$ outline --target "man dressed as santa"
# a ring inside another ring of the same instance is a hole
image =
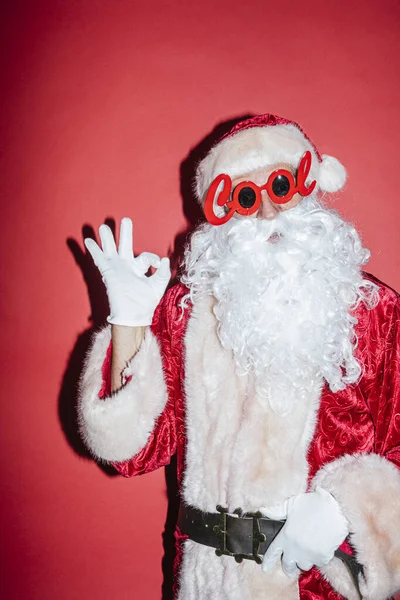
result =
[[[196,193],[208,220],[195,231],[186,250],[182,282],[165,292],[170,276],[168,260],[146,252],[135,258],[132,251],[132,222],[122,219],[118,252],[110,228],[100,226],[102,249],[90,238],[85,243],[103,277],[110,303],[109,326],[96,334],[81,380],[80,427],[90,451],[128,477],[166,465],[177,452],[181,507],[176,535],[179,563],[177,593],[178,600],[315,600],[320,599],[385,600],[400,590],[400,307],[398,294],[361,270],[369,256],[354,228],[321,203],[321,192],[335,192],[344,186],[347,172],[335,158],[321,154],[296,123],[268,114],[239,123],[213,147],[197,167]],[[145,275],[151,265],[157,270],[152,276]]]

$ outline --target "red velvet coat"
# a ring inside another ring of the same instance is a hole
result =
[[[358,320],[356,331],[358,342],[356,354],[363,368],[363,375],[359,382],[337,393],[331,393],[326,385],[323,390],[315,433],[308,454],[310,481],[320,468],[345,454],[372,453],[379,454],[400,468],[400,308],[398,295],[388,287],[375,280],[380,288],[380,303],[372,310],[368,310],[361,304],[354,313]],[[187,289],[179,283],[166,294],[157,309],[151,328],[160,345],[168,393],[168,403],[158,419],[146,446],[130,460],[114,464],[116,469],[125,477],[146,473],[168,464],[172,455],[177,454],[178,482],[185,468],[185,414],[183,340],[191,310],[186,310],[183,315],[178,305]],[[300,576],[300,600],[315,600],[323,598],[334,600],[341,598],[321,576],[316,568]],[[108,396],[110,388],[110,374],[111,346],[103,366],[103,384],[100,397]],[[179,557],[179,543],[182,537],[177,530],[178,552]]]

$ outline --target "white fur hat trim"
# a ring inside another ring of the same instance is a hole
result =
[[[282,163],[297,167],[305,151],[309,150],[312,155],[312,164],[308,182],[316,179],[318,188],[322,191],[331,192],[341,190],[346,180],[346,171],[344,167],[336,158],[324,154],[322,162],[316,152],[315,148],[298,127],[291,124],[281,124],[271,126],[251,127],[224,138],[214,146],[205,158],[199,163],[196,174],[196,194],[199,201],[203,205],[206,193],[213,180],[220,174],[225,173],[233,179],[247,174],[255,170],[279,163]]]

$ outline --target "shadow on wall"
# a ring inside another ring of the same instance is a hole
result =
[[[81,457],[91,459],[91,455],[85,447],[79,435],[77,421],[78,386],[85,357],[94,332],[107,323],[106,318],[109,312],[106,292],[100,274],[83,244],[83,239],[87,237],[97,239],[93,226],[85,224],[82,229],[82,242],[68,237],[66,243],[82,273],[87,287],[91,309],[89,321],[92,325],[79,335],[68,359],[58,400],[58,410],[61,427],[72,449]],[[194,197],[193,184],[195,169],[198,163],[214,144],[238,122],[251,116],[247,114],[240,117],[220,123],[197,145],[191,149],[188,155],[180,164],[180,190],[183,203],[183,211],[188,224],[185,230],[176,234],[173,247],[169,252],[173,276],[169,286],[174,285],[179,278],[179,268],[188,236],[204,218],[201,208]],[[179,508],[179,497],[176,476],[176,462],[175,457],[165,470],[166,486],[168,501],[168,507],[163,535],[164,556],[162,562],[163,577],[162,600],[173,600],[173,565],[175,554],[174,532]],[[118,474],[112,467],[102,464],[97,465],[109,478]],[[104,221],[112,230],[115,237],[116,226],[114,218],[108,218]]]
[[[106,318],[108,314],[108,300],[101,276],[90,255],[84,250],[83,239],[87,237],[96,238],[93,227],[85,224],[82,229],[82,243],[68,237],[67,245],[81,271],[87,287],[91,309],[91,314],[88,320],[92,325],[78,336],[73,349],[69,356],[68,363],[63,378],[61,390],[59,395],[58,406],[59,417],[62,429],[72,449],[81,457],[91,459],[91,455],[84,445],[78,431],[77,414],[78,386],[85,356],[89,347],[93,332],[106,324]],[[99,464],[99,468],[107,475],[113,476],[118,473],[110,466]],[[107,219],[106,222],[115,233],[115,222],[111,219]]]

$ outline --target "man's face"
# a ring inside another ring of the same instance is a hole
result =
[[[276,204],[270,199],[266,190],[262,190],[261,195],[262,199],[260,209],[249,217],[271,220],[277,217],[280,212],[288,210],[297,206],[303,198],[299,193],[296,193],[290,201],[284,204]],[[271,173],[279,169],[285,169],[292,173],[296,179],[296,169],[292,166],[285,163],[276,163],[276,164],[263,168],[252,171],[232,180],[232,190],[240,183],[244,181],[250,181],[261,187],[266,183]]]

